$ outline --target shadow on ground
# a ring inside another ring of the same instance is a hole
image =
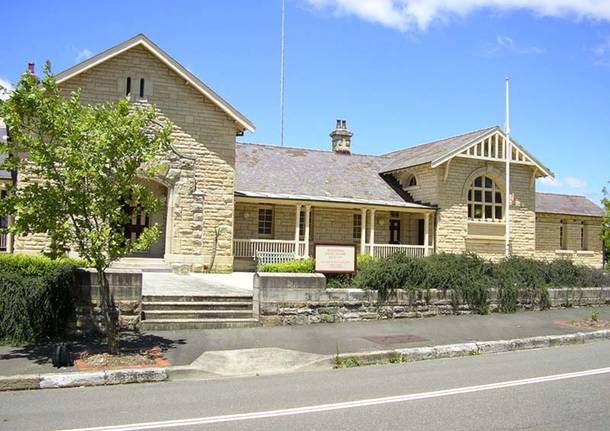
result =
[[[94,337],[88,336],[53,342],[49,342],[35,345],[29,345],[16,347],[6,346],[1,349],[0,360],[19,360],[28,361],[35,364],[52,366],[52,358],[58,343],[63,342],[70,344],[72,353],[86,352],[90,353],[98,353],[107,351],[107,345],[105,337]],[[186,339],[172,339],[161,336],[157,334],[143,334],[131,332],[125,332],[121,334],[121,342],[120,347],[122,353],[128,353],[157,347],[164,353],[186,343]]]

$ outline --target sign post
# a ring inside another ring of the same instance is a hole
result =
[[[356,273],[356,268],[357,245],[353,244],[317,243],[314,246],[315,271],[322,273]]]

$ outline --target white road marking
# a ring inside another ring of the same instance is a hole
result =
[[[62,431],[139,431],[220,423],[306,414],[371,406],[403,402],[477,392],[527,385],[563,380],[610,373],[610,367],[575,372],[500,382],[496,383],[419,393],[328,404],[246,413],[162,421],[121,425],[71,429]]]

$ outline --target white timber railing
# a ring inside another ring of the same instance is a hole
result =
[[[400,253],[410,257],[424,257],[426,254],[426,247],[422,245],[413,245],[391,244],[373,244],[373,251],[372,256],[380,258],[384,258],[394,254]],[[367,244],[365,247],[365,253],[370,255],[371,245]]]
[[[234,257],[244,257],[255,258],[258,253],[294,254],[296,258],[303,258],[305,255],[306,241],[298,241],[298,254],[295,254],[295,242],[290,240],[252,239],[234,239]],[[401,253],[410,257],[424,257],[426,254],[426,247],[422,245],[382,244],[373,244],[373,256],[383,258],[397,253]],[[365,250],[365,254],[371,255],[371,245],[366,243]],[[313,253],[311,242],[310,246],[309,255]],[[428,247],[428,254],[432,253],[432,247]]]
[[[295,241],[287,240],[248,239],[234,239],[234,257],[250,257],[254,258],[256,254],[261,252],[266,253],[288,253],[295,254]],[[305,254],[305,241],[299,241],[298,246],[298,254],[294,257],[303,257]]]

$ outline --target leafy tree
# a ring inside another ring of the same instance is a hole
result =
[[[129,208],[135,208],[144,213],[153,213],[162,205],[149,189],[138,183],[138,178],[152,178],[162,167],[157,158],[171,143],[171,125],[158,123],[154,107],[132,104],[125,98],[113,103],[85,105],[80,102],[80,92],[63,95],[46,63],[42,80],[28,72],[23,74],[8,100],[0,102],[0,115],[8,127],[10,138],[7,143],[0,144],[0,152],[9,155],[2,168],[17,169],[25,180],[12,187],[7,196],[0,204],[0,213],[14,215],[15,222],[9,229],[17,235],[47,234],[51,241],[51,252],[59,255],[72,248],[96,269],[100,295],[100,301],[110,353],[117,354],[119,350],[118,314],[106,275],[107,270],[111,263],[135,250],[147,249],[160,233],[157,226],[148,227],[136,240],[126,239],[124,229],[131,216]]]

